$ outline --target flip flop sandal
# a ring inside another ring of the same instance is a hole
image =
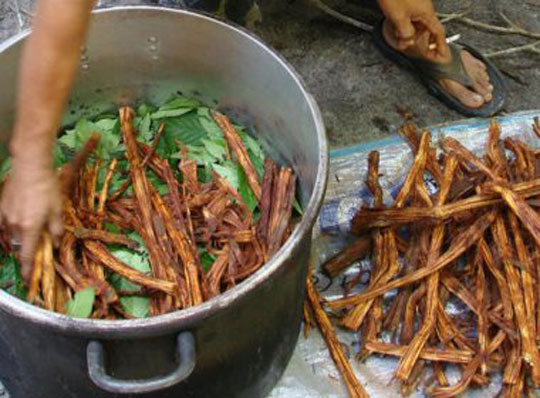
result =
[[[474,117],[489,117],[494,115],[503,107],[507,95],[504,81],[500,73],[494,65],[479,52],[470,46],[463,44],[449,44],[452,57],[452,62],[448,64],[440,64],[420,59],[410,58],[388,45],[383,35],[383,20],[378,23],[373,32],[373,39],[376,45],[385,56],[394,62],[412,72],[426,87],[429,93],[436,97],[448,106],[464,115]],[[460,54],[463,49],[485,64],[490,81],[494,88],[492,100],[479,108],[471,108],[464,105],[457,99],[449,94],[437,81],[443,78],[448,79],[461,83],[466,87],[472,89],[472,81],[466,72]]]

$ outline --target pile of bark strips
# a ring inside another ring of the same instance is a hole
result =
[[[379,177],[379,154],[373,151],[369,157],[369,169],[366,182],[373,196],[373,207],[361,209],[353,219],[352,232],[359,235],[358,239],[322,267],[332,278],[356,260],[369,256],[372,266],[369,286],[359,293],[349,293],[359,280],[349,282],[342,298],[327,302],[320,298],[310,278],[308,282],[308,301],[312,311],[306,308],[307,324],[313,315],[326,338],[332,355],[342,372],[351,397],[369,396],[356,379],[338,341],[328,317],[335,317],[339,326],[360,333],[362,345],[361,358],[376,354],[400,358],[394,377],[401,382],[404,395],[414,390],[421,379],[429,397],[445,398],[457,396],[472,386],[487,386],[494,375],[502,374],[502,397],[534,396],[533,388],[540,386],[540,212],[540,151],[531,148],[517,138],[500,139],[500,126],[494,122],[491,126],[483,157],[476,156],[453,138],[446,138],[439,143],[442,150],[438,157],[429,132],[418,133],[412,125],[401,129],[416,156],[404,183],[391,206],[384,206]],[[446,371],[451,366],[461,370],[461,380],[450,386]],[[429,194],[424,178],[428,174],[437,182],[437,193]],[[450,311],[450,303],[466,309],[467,316]],[[533,127],[540,139],[540,125],[537,120]]]
[[[210,181],[200,182],[198,165],[184,150],[177,170],[173,170],[169,161],[159,156],[153,146],[138,141],[133,122],[134,110],[123,107],[120,111],[121,137],[126,150],[123,159],[113,159],[106,167],[105,182],[100,190],[96,188],[96,178],[104,164],[92,155],[101,137],[94,134],[80,153],[60,171],[64,192],[64,214],[65,232],[56,250],[49,233],[44,233],[36,255],[26,297],[27,301],[49,310],[76,316],[69,308],[78,292],[93,289],[92,302],[78,300],[92,311],[82,317],[115,319],[132,317],[120,303],[122,297],[145,297],[150,299],[150,316],[195,306],[224,292],[250,276],[278,251],[291,232],[291,216],[295,193],[295,177],[290,168],[277,166],[269,157],[265,159],[264,176],[260,179],[237,132],[226,116],[213,111],[212,117],[221,130],[226,144],[228,159],[237,162],[242,169],[257,201],[257,219],[236,189],[215,171]],[[148,254],[150,270],[145,272],[113,255],[109,245],[123,246],[136,251],[142,246]],[[119,162],[128,160],[128,181],[115,192],[109,192],[109,185]],[[154,173],[168,188],[168,193],[162,196],[147,175],[147,171]],[[207,269],[203,269],[199,252],[202,247],[214,256]],[[5,254],[11,253],[10,240],[5,232],[0,242]],[[114,277],[128,281],[121,286],[133,286],[129,291],[114,286]],[[131,239],[134,232],[141,240]],[[125,194],[131,186],[133,194]]]

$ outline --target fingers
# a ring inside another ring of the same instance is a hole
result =
[[[42,232],[43,224],[33,224],[21,229],[20,235],[22,244],[20,253],[21,271],[22,276],[27,280],[30,278],[33,266],[34,258],[40,238],[41,232]]]
[[[446,35],[445,30],[442,24],[435,16],[427,18],[423,21],[426,28],[431,34],[434,42],[435,42],[437,50],[436,50],[439,56],[444,58],[447,57],[449,51],[448,46],[446,42]]]
[[[53,240],[54,246],[57,247],[59,246],[61,236],[62,236],[64,228],[63,229],[62,210],[62,204],[59,200],[53,204],[49,218],[48,223],[48,230]]]
[[[397,45],[399,50],[404,50],[414,45],[415,42],[416,30],[410,18],[401,18],[393,21],[394,31],[397,41]]]

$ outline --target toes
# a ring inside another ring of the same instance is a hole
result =
[[[447,92],[453,96],[458,100],[464,105],[471,108],[478,108],[482,106],[486,101],[484,96],[476,92],[472,91],[468,89],[464,86],[454,81],[446,79],[444,79],[439,82]]]
[[[493,90],[493,86],[491,85],[489,75],[487,71],[487,66],[481,61],[477,59],[469,53],[464,50],[461,55],[465,68],[466,73],[470,76],[473,83],[472,87],[474,91],[483,97],[484,102],[488,102],[492,100],[493,96],[492,94]]]

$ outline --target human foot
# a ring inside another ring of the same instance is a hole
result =
[[[460,54],[464,69],[471,82],[470,87],[459,82],[446,78],[442,78],[438,80],[439,83],[444,90],[467,107],[475,109],[479,108],[493,99],[493,88],[488,76],[486,65],[465,50],[461,50]],[[452,61],[452,56],[450,51],[444,51],[445,57],[438,57],[428,50],[429,44],[429,32],[420,33],[416,39],[414,44],[405,50],[400,50],[397,43],[396,36],[390,23],[385,21],[383,28],[383,36],[388,45],[398,51],[411,58],[424,59],[435,63],[448,64]]]

